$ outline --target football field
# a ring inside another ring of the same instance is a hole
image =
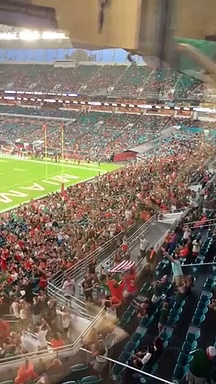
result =
[[[0,212],[3,212],[33,199],[39,198],[53,192],[61,190],[62,183],[64,183],[65,188],[75,183],[78,183],[89,180],[98,175],[117,169],[119,167],[114,164],[101,164],[100,166],[96,163],[83,163],[79,164],[70,162],[58,163],[52,162],[48,160],[35,160],[18,158],[2,157],[0,155]]]

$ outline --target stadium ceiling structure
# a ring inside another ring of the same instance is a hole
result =
[[[208,58],[189,44],[177,43],[173,37],[216,41],[216,25],[215,21],[216,9],[216,0],[210,0],[92,0],[0,0],[0,23],[14,26],[40,30],[57,30],[66,31],[71,40],[74,47],[89,49],[122,48],[129,52],[129,60],[133,54],[138,54],[144,57],[149,56],[159,58],[160,62],[165,62],[173,66],[176,53],[183,54],[200,64],[210,78],[216,83],[216,65],[214,61]]]

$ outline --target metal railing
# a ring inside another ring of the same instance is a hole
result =
[[[78,316],[83,317],[86,319],[92,320],[93,317],[89,315],[89,314],[86,307],[86,303],[80,300],[76,297],[71,295],[67,295],[67,297],[65,297],[63,291],[57,287],[53,285],[51,285],[50,284],[48,293],[49,297],[55,298],[57,301],[57,305],[60,310],[63,306],[67,306],[68,309],[74,314]]]
[[[0,360],[1,372],[3,369],[2,365],[8,365],[13,363],[18,365],[18,366],[28,358],[29,359],[47,359],[52,360],[57,357],[61,356],[61,354],[66,354],[70,353],[70,356],[78,350],[79,350],[82,345],[84,338],[95,325],[97,323],[104,317],[105,313],[105,309],[103,307],[99,312],[85,329],[76,340],[75,342],[64,346],[65,347],[58,347],[54,349],[49,349],[45,351],[37,351],[15,356],[11,356],[4,358]]]
[[[137,224],[133,224],[127,231],[121,233],[109,240],[106,244],[87,256],[84,260],[82,260],[74,266],[59,274],[55,275],[48,283],[48,293],[51,297],[55,297],[63,305],[67,305],[70,303],[71,308],[78,311],[81,317],[87,315],[86,304],[81,300],[74,296],[72,296],[68,299],[64,295],[64,293],[61,288],[63,283],[64,278],[67,274],[77,281],[82,281],[88,269],[89,264],[93,257],[96,259],[98,268],[102,264],[108,264],[111,269],[114,258],[115,244],[120,239],[126,234],[132,232],[131,236],[129,236],[128,241],[129,248],[133,247],[138,238],[147,230],[152,223],[157,220],[157,214],[155,214],[146,222],[136,230]],[[185,209],[181,215],[170,227],[161,238],[154,246],[155,250],[158,250],[162,245],[168,233],[178,226],[179,222],[185,218],[193,208],[193,203]],[[139,260],[136,265],[138,273],[143,269],[146,263],[146,260]],[[213,183],[216,178],[215,174],[207,184],[207,186]],[[79,296],[82,296],[80,284],[78,284]],[[200,196],[203,191],[200,191],[195,200],[198,201]]]
[[[128,240],[128,244],[129,250],[134,247],[135,243],[140,239],[140,236],[145,234],[149,229],[151,224],[155,222],[157,219],[157,214],[155,214],[136,231],[135,232]],[[114,252],[99,264],[98,263],[97,268],[95,269],[99,271],[101,266],[105,266],[108,270],[112,268],[114,264],[114,258],[115,252]],[[78,285],[79,291],[79,297],[81,297],[83,296],[82,289],[82,284],[83,280],[82,279]],[[96,288],[94,289],[93,290],[93,296],[97,296],[97,288]]]
[[[174,222],[172,224],[170,227],[158,241],[154,246],[155,251],[158,251],[159,249],[163,244],[168,234],[176,228],[177,228],[180,223],[190,212],[193,208],[193,203],[190,205],[183,211],[181,216]],[[146,258],[138,261],[138,262],[136,265],[137,275],[139,275],[147,264],[147,260]],[[199,199],[205,188],[212,184],[216,181],[216,173],[212,178],[206,185],[198,194],[195,200],[195,202],[199,201]],[[212,219],[213,221],[216,219]]]
[[[101,263],[105,263],[113,259],[114,252],[116,243],[120,238],[121,240],[124,235],[129,236],[128,241],[129,247],[133,243],[139,238],[141,234],[145,232],[149,227],[156,219],[157,215],[153,215],[151,218],[137,229],[138,225],[139,224],[135,223],[126,230],[122,232],[115,236],[107,242],[104,246],[100,247],[95,251],[90,254],[85,258],[72,267],[64,271],[53,276],[53,277],[48,283],[48,294],[54,295],[55,290],[59,292],[64,296],[64,294],[61,289],[65,276],[71,276],[75,281],[82,280],[88,270],[89,264],[94,256],[97,262],[97,267],[101,265]],[[78,303],[76,304],[81,304],[79,299],[73,299]]]

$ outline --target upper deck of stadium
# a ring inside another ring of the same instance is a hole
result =
[[[102,109],[85,107],[81,110],[34,107],[34,97],[30,108],[20,105],[22,100],[16,100],[17,105],[0,105],[0,165],[8,173],[6,157],[22,157],[19,163],[31,160],[38,145],[41,158],[32,160],[43,165],[43,156],[52,156],[47,149],[54,149],[62,161],[72,159],[72,167],[87,167],[100,167],[100,158],[112,161],[110,154],[122,153],[137,147],[132,161],[110,173],[99,172],[95,179],[66,188],[62,184],[60,193],[53,193],[0,215],[0,327],[0,364],[1,380],[7,380],[7,384],[27,384],[31,381],[48,384],[61,383],[69,384],[154,383],[184,383],[191,366],[190,352],[200,347],[205,358],[205,349],[216,342],[215,279],[216,248],[215,231],[216,204],[215,199],[216,184],[215,180],[216,126],[214,113],[208,114],[188,108],[184,111],[171,109],[160,114],[155,110],[127,113],[103,104]],[[144,64],[78,62],[68,61],[48,63],[34,63],[29,59],[24,63],[8,60],[10,53],[20,57],[26,53],[5,51],[5,58],[0,65],[0,91],[71,93],[94,96],[146,98],[153,95],[172,99],[203,98],[203,83],[197,78],[169,69],[155,70]],[[159,335],[160,349],[156,343],[149,363],[139,366],[142,371],[135,371],[134,354],[153,344]],[[172,256],[180,260],[181,276],[171,273],[175,270]],[[148,244],[143,255],[141,244],[144,236]],[[215,366],[214,361],[210,379],[215,383]],[[176,128],[164,138],[163,133],[171,127]],[[164,316],[164,303],[168,303],[168,316]],[[9,193],[22,194],[14,190],[16,184]],[[16,174],[25,170],[15,167]],[[45,158],[44,173],[49,159]],[[125,299],[122,286],[129,296]],[[92,162],[92,154],[97,163]]]

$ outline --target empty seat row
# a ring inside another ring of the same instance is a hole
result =
[[[185,340],[183,344],[173,373],[173,377],[174,381],[181,382],[186,375],[189,369],[189,365],[192,358],[190,352],[196,349],[198,344],[198,341],[200,337],[200,330],[199,328],[204,321],[205,321],[209,306],[212,295],[210,291],[215,285],[215,278],[208,278],[205,283],[203,287],[204,291],[207,291],[202,293],[200,298],[198,302],[190,325],[191,327],[188,332],[186,336]]]
[[[92,376],[88,376],[84,377],[78,381],[69,381],[62,383],[65,384],[100,384],[104,383],[104,380],[103,379],[98,377],[94,375],[90,375]]]

